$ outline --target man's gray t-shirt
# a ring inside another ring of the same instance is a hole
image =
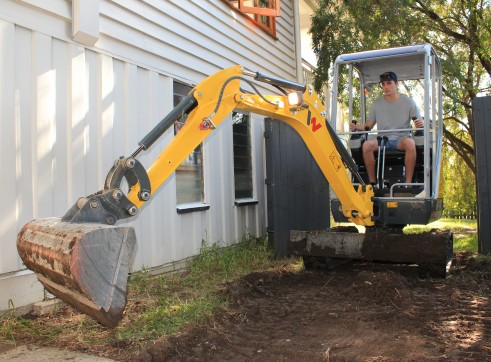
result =
[[[367,120],[371,120],[376,122],[378,130],[403,129],[411,128],[410,120],[415,116],[417,120],[421,118],[420,112],[413,99],[402,93],[399,98],[394,102],[389,102],[383,97],[376,99],[372,105],[371,105]],[[397,140],[404,137],[411,136],[411,133],[409,131],[405,132],[380,133],[381,136],[385,135],[392,140]]]

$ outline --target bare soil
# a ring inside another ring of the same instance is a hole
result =
[[[445,279],[421,279],[415,266],[408,266],[352,262],[329,271],[312,270],[299,273],[271,272],[253,273],[223,287],[223,293],[230,301],[230,309],[218,311],[203,324],[191,326],[175,337],[154,341],[136,356],[120,357],[136,361],[379,361],[491,361],[491,266],[489,262],[476,262],[475,258],[462,254],[456,257],[451,275]]]
[[[452,271],[446,279],[421,278],[415,265],[397,265],[360,262],[351,262],[330,270],[310,270],[293,273],[280,268],[275,271],[253,273],[223,286],[222,294],[230,302],[227,309],[219,309],[209,318],[199,324],[189,325],[176,336],[137,344],[127,343],[95,343],[90,347],[75,338],[38,338],[28,330],[17,338],[17,343],[32,348],[36,345],[85,353],[90,358],[96,355],[119,361],[314,361],[491,361],[491,258],[478,258],[470,254],[455,255]],[[78,327],[73,320],[79,320],[81,331],[90,320],[68,306],[52,314],[38,318],[54,328]],[[18,359],[9,356],[8,360],[31,361],[32,354],[18,350],[4,351],[0,350],[0,361],[12,352]],[[112,332],[92,322],[102,336]],[[44,360],[81,360],[66,354],[64,359],[57,357]],[[40,360],[45,350],[37,350],[35,360]]]

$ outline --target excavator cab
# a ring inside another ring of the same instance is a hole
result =
[[[377,182],[375,186],[374,213],[375,226],[398,228],[411,224],[427,224],[441,217],[443,205],[440,183],[441,179],[441,163],[443,127],[441,68],[440,61],[430,44],[418,45],[340,55],[336,60],[334,68],[332,105],[330,121],[338,135],[346,139],[352,156],[364,181],[369,182],[363,158],[363,143],[367,138],[377,139],[379,147],[375,153]],[[376,125],[372,130],[349,132],[344,118],[365,125],[370,104],[378,97],[382,96],[379,86],[379,75],[389,70],[397,75],[399,92],[408,95],[415,100],[425,121],[424,128],[396,129],[390,131],[403,131],[411,133],[416,145],[416,163],[412,182],[407,183],[405,176],[404,152],[395,150],[387,150],[383,131],[378,131]],[[347,98],[348,109],[344,113],[340,108],[337,101],[342,96],[338,91],[338,85],[341,74],[347,74]],[[339,200],[332,194],[331,202],[334,220],[339,223],[347,221],[339,212]],[[353,179],[355,187],[357,181]]]

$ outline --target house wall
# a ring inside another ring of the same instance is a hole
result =
[[[281,1],[281,15],[277,20],[277,37],[273,38],[238,14],[220,0],[145,0],[107,0],[73,1],[73,5],[89,12],[89,20],[82,18],[82,29],[88,29],[89,38],[77,37],[82,43],[75,41],[72,23],[72,2],[65,0],[2,0],[0,11],[0,138],[4,156],[0,181],[0,198],[3,202],[0,221],[0,310],[9,308],[9,299],[16,307],[42,299],[44,293],[34,275],[26,270],[17,254],[16,237],[21,227],[31,219],[63,215],[76,199],[101,189],[106,175],[116,158],[129,155],[143,137],[172,108],[172,83],[176,80],[192,85],[218,70],[237,64],[288,79],[296,79],[293,1]],[[152,197],[153,201],[143,207],[138,217],[128,223],[136,228],[138,249],[133,269],[168,267],[198,252],[203,240],[209,243],[220,242],[227,245],[235,242],[247,233],[259,236],[266,234],[266,207],[264,185],[264,127],[262,117],[253,116],[252,131],[255,197],[257,205],[234,207],[232,128],[231,119],[226,120],[204,143],[205,201],[210,206],[209,210],[178,215],[176,211],[175,176],[171,177]],[[137,158],[147,168],[174,135],[170,129],[151,149]]]

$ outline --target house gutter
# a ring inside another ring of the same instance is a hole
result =
[[[297,82],[304,83],[303,74],[302,60],[301,49],[300,19],[299,0],[293,0],[293,5],[294,10],[293,14],[294,26],[295,57],[296,67],[296,74]]]

